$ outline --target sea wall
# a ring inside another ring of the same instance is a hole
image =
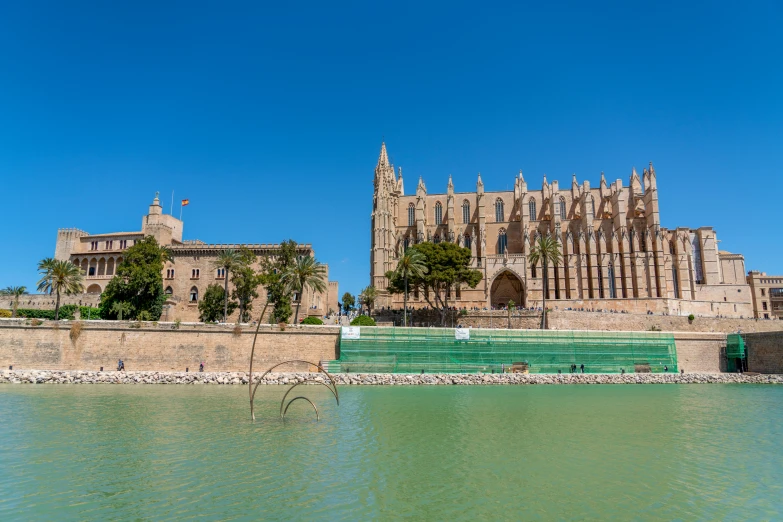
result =
[[[0,319],[0,368],[48,370],[76,370],[91,371],[116,369],[118,359],[123,359],[127,370],[162,371],[197,371],[200,362],[204,362],[206,370],[226,372],[247,371],[254,328],[219,325],[90,321],[61,322],[14,319]],[[264,369],[283,361],[295,359],[316,362],[332,360],[339,357],[339,326],[288,326],[284,332],[276,326],[263,325],[259,331],[255,360],[256,368]],[[688,373],[716,373],[725,370],[726,335],[721,333],[675,331],[674,335],[678,356],[679,368]],[[758,350],[751,349],[751,370],[769,373],[783,373],[783,351],[778,348],[783,332],[749,341],[749,346],[758,346]],[[305,363],[298,363],[278,369],[282,371],[301,371],[309,369]]]
[[[783,374],[783,332],[766,332],[762,333],[757,333],[743,334],[748,354],[748,370],[752,372]]]
[[[337,385],[380,385],[399,386],[422,385],[545,385],[568,384],[723,384],[747,383],[752,384],[783,384],[783,375],[709,374],[688,373],[679,374],[505,374],[425,374],[421,375],[385,374],[332,374]],[[196,373],[174,372],[103,372],[16,370],[11,371],[0,371],[0,383],[25,384],[181,384],[204,385],[248,385],[248,374],[244,372],[214,372]],[[287,373],[269,374],[263,381],[257,381],[258,375],[254,373],[254,381],[266,385],[316,384],[312,380],[328,384],[328,378],[322,373]]]
[[[46,321],[36,325],[36,321],[12,320],[0,320],[0,368],[78,370],[116,369],[118,360],[123,359],[127,370],[183,371],[187,368],[195,372],[203,361],[207,370],[226,371],[247,371],[255,328],[196,324],[105,322],[101,321],[63,322]],[[255,354],[256,368],[266,368],[283,361],[295,359],[316,362],[335,359],[337,354],[339,328],[333,326],[289,327],[283,332],[276,326],[263,326],[259,332]],[[293,371],[310,369],[306,364],[298,363],[280,369]]]

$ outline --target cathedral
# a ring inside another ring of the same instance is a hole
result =
[[[608,183],[602,172],[597,188],[573,175],[570,185],[561,187],[557,180],[548,181],[545,175],[539,189],[528,185],[521,171],[514,178],[514,191],[486,191],[480,173],[473,191],[457,192],[449,175],[445,193],[429,194],[421,176],[412,195],[405,194],[401,167],[396,173],[383,143],[375,170],[370,263],[371,283],[379,291],[378,307],[402,308],[403,296],[389,294],[386,272],[394,269],[405,249],[420,242],[451,242],[472,250],[471,266],[484,276],[475,288],[455,288],[448,301],[458,308],[505,308],[512,300],[517,307],[540,308],[546,290],[547,307],[703,316],[753,317],[751,290],[746,281],[744,256],[719,250],[717,236],[712,227],[666,229],[661,227],[656,173],[652,163],[639,174],[632,169],[627,187],[620,178]],[[545,286],[541,266],[530,263],[527,257],[536,239],[542,235],[556,238],[563,260],[557,267],[549,267]],[[408,305],[419,309],[428,306],[422,295],[411,293]]]

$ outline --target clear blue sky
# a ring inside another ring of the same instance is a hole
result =
[[[0,185],[3,207],[0,235],[0,285],[35,285],[37,260],[54,254],[57,227],[78,227],[93,233],[136,230],[156,190],[168,207],[171,192],[192,202],[185,210],[185,236],[211,242],[310,242],[343,291],[357,292],[369,281],[369,245],[373,171],[383,136],[395,166],[402,166],[409,194],[421,174],[431,192],[442,192],[451,173],[458,191],[473,190],[479,170],[488,191],[510,188],[520,167],[530,185],[539,186],[543,174],[569,184],[572,172],[596,185],[603,170],[610,182],[654,162],[658,176],[662,226],[715,226],[723,249],[745,254],[747,268],[783,274],[783,247],[778,239],[783,133],[783,4],[776,2],[536,2],[529,5],[456,2],[263,3],[201,2],[6,2],[0,5]]]

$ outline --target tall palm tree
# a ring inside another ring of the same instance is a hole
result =
[[[19,298],[20,296],[28,293],[25,286],[14,286],[16,287],[9,286],[4,289],[0,290],[0,295],[14,297],[13,304],[12,317],[16,317],[18,308]]]
[[[371,285],[362,290],[359,297],[360,304],[366,305],[368,309],[368,314],[371,313],[374,303],[377,298],[377,291],[375,287]]]
[[[80,268],[69,261],[65,260],[55,260],[48,258],[43,260],[39,264],[39,270],[42,276],[38,283],[38,290],[42,292],[56,295],[55,320],[59,320],[60,295],[62,291],[67,294],[71,294],[83,292],[84,288],[84,276]]]
[[[535,265],[540,262],[542,265],[543,287],[543,306],[542,329],[546,329],[546,300],[548,281],[548,267],[550,264],[556,268],[562,259],[562,254],[558,247],[558,243],[554,237],[548,236],[540,236],[535,243],[528,258],[531,264]]]
[[[223,250],[218,254],[217,259],[213,262],[213,266],[216,268],[225,270],[224,279],[224,310],[223,323],[227,322],[227,305],[229,296],[228,291],[228,283],[230,271],[240,262],[240,253],[232,249],[226,249],[228,250]]]
[[[325,280],[326,276],[326,266],[316,260],[311,256],[302,256],[297,259],[295,263],[284,272],[281,277],[281,281],[285,286],[287,292],[297,291],[299,295],[296,308],[294,324],[298,324],[298,315],[305,288],[309,288],[315,292],[326,292],[326,286]]]
[[[425,258],[423,254],[414,248],[411,248],[401,257],[395,270],[395,275],[402,277],[404,282],[404,326],[407,326],[407,312],[408,290],[408,280],[410,277],[417,278],[423,277],[428,272],[428,268],[425,264]]]

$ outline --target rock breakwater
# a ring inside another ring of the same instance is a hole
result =
[[[684,374],[466,374],[348,374],[331,374],[338,385],[541,385],[564,384],[732,384],[736,383],[761,384],[783,384],[783,375],[713,374],[688,373]],[[248,374],[244,372],[206,372],[202,373],[142,371],[121,372],[63,371],[41,370],[5,370],[0,373],[0,383],[25,384],[163,384],[240,385],[248,383]],[[274,373],[266,376],[261,385],[289,385],[311,378],[326,380],[326,375],[315,373]]]

